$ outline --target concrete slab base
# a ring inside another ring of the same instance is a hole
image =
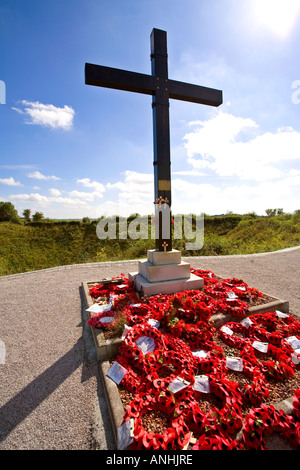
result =
[[[135,289],[139,292],[141,296],[146,295],[148,296],[160,294],[171,294],[185,290],[191,290],[202,289],[204,284],[203,279],[193,274],[191,274],[189,278],[180,279],[164,281],[156,282],[151,282],[146,279],[140,274],[136,272],[137,273],[128,273],[128,277],[130,281],[134,283]]]

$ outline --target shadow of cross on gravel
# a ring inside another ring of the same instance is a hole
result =
[[[62,356],[0,408],[0,443],[5,440],[14,429],[23,421],[66,380],[82,365],[81,378],[81,384],[87,381],[92,377],[96,377],[96,384],[95,397],[90,397],[98,400],[98,410],[101,416],[99,421],[103,423],[104,435],[99,436],[93,434],[92,439],[92,446],[97,448],[108,445],[108,449],[114,449],[114,439],[109,418],[109,411],[105,396],[101,377],[98,368],[97,356],[91,332],[86,323],[87,318],[85,310],[86,308],[81,286],[78,292],[81,300],[81,322],[75,326],[82,327],[82,335],[68,352]],[[70,407],[72,407],[72,397],[70,397]],[[97,421],[97,414],[95,418]]]
[[[4,405],[0,409],[0,442],[6,438],[15,427],[19,424],[63,383],[83,362],[78,353],[78,347],[81,347],[82,338],[80,338],[69,351],[24,388]],[[89,378],[85,373],[85,368],[83,368],[82,375],[82,383]]]

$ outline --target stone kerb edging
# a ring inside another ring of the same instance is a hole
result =
[[[102,330],[90,327],[94,339],[100,371],[104,385],[105,392],[109,408],[110,416],[117,449],[118,435],[118,429],[122,423],[125,410],[122,403],[117,385],[112,380],[107,377],[107,372],[111,366],[110,361],[115,359],[118,353],[119,348],[122,342],[122,338],[115,338],[107,341]],[[273,301],[263,304],[251,307],[246,315],[240,318],[235,317],[227,314],[218,314],[214,315],[210,318],[210,322],[214,327],[218,329],[227,322],[236,321],[240,321],[249,315],[260,313],[273,312],[277,310],[285,313],[289,313],[289,302],[275,298]],[[93,301],[89,293],[89,284],[94,284],[101,283],[101,281],[91,281],[87,282],[82,282],[82,288],[84,293],[86,309],[93,305]],[[289,415],[292,411],[292,396],[290,398],[277,403],[274,407],[283,409]]]

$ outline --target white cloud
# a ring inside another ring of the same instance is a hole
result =
[[[39,172],[40,171],[36,171],[32,173],[30,173],[27,175],[30,179],[31,178],[42,180],[59,180],[61,179],[55,176],[46,176]]]
[[[138,173],[134,171],[129,171],[129,170],[124,173],[125,177],[124,181],[120,181],[112,184],[110,183],[107,184],[107,189],[120,189],[123,193],[131,194],[132,198],[143,197],[148,197],[151,192],[152,197],[153,199],[153,193],[154,183],[153,174]]]
[[[103,194],[102,193],[98,191],[88,192],[83,192],[75,190],[72,191],[68,194],[72,197],[76,197],[87,200],[88,201],[92,201],[96,198],[103,198]]]
[[[92,188],[99,192],[105,192],[105,187],[103,184],[96,181],[92,181],[88,178],[83,178],[81,179],[77,179],[77,183],[79,183],[86,187]]]
[[[299,176],[300,174],[300,170],[296,169],[290,169],[288,173],[289,176]]]
[[[176,171],[172,172],[172,175],[189,176],[205,176],[206,174],[205,172],[201,172],[194,169],[195,170],[190,170]]]
[[[76,206],[81,205],[86,205],[86,202],[81,200],[82,199],[76,199],[64,197],[51,197],[53,198],[49,198],[49,202],[54,202],[60,204]]]
[[[154,208],[153,204],[154,198],[154,183],[153,174],[140,173],[128,170],[124,174],[124,179],[114,183],[109,183],[105,186],[107,190],[112,190],[111,192],[115,200],[113,202],[112,200],[103,202],[99,208],[99,215],[104,215],[119,214],[124,216],[128,216],[136,212],[142,215],[151,214],[154,212]]]
[[[16,111],[21,114],[28,116],[26,123],[34,125],[39,125],[52,128],[61,128],[65,130],[68,130],[72,128],[75,112],[72,107],[66,105],[62,108],[57,107],[51,104],[44,104],[37,102],[32,102],[23,100],[19,103],[23,106],[23,109],[13,107],[12,109]]]
[[[55,188],[50,188],[49,191],[50,195],[53,196],[61,196],[61,191]]]
[[[30,202],[38,204],[42,206],[47,206],[53,203],[77,206],[75,205],[86,205],[86,202],[78,198],[57,197],[58,196],[52,197],[44,196],[38,193],[24,193],[22,194],[11,194],[9,197],[10,199],[23,202]]]
[[[190,213],[199,214],[203,212],[210,214],[221,214],[231,210],[231,211],[242,214],[254,211],[259,215],[265,215],[265,209],[270,208],[282,207],[287,212],[292,212],[300,207],[300,176],[288,177],[288,176],[278,181],[263,181],[252,184],[239,184],[238,179],[236,184],[228,185],[202,183],[196,184],[180,179],[174,179],[172,186],[172,210],[174,214],[181,213]]]
[[[26,193],[22,194],[13,194],[8,197],[14,200],[18,200],[24,202],[30,201],[31,202],[42,204],[46,204],[49,202],[49,198],[38,193],[31,193],[29,194]]]
[[[13,177],[8,177],[10,178],[0,178],[0,183],[3,184],[10,186],[23,186],[19,181],[15,181]]]
[[[189,163],[197,170],[208,169],[220,176],[236,176],[244,180],[250,180],[261,181],[281,177],[281,172],[277,165],[287,161],[300,159],[300,133],[290,128],[278,129],[275,133],[270,132],[247,138],[247,132],[252,132],[259,127],[253,120],[234,116],[220,111],[218,115],[207,121],[190,123],[197,126],[194,131],[185,135],[184,139]]]

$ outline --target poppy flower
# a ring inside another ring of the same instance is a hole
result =
[[[175,449],[175,447],[174,442],[176,437],[176,433],[174,429],[170,427],[165,430],[163,434],[156,433],[153,438],[153,450],[157,450],[161,449],[166,450],[171,450]]]
[[[152,450],[153,448],[153,442],[154,434],[151,430],[150,432],[145,432],[142,438],[142,445],[145,450]]]
[[[232,444],[232,440],[217,435],[213,437],[209,437],[205,435],[202,435],[197,441],[195,445],[192,448],[192,450],[225,450],[229,449]]]

